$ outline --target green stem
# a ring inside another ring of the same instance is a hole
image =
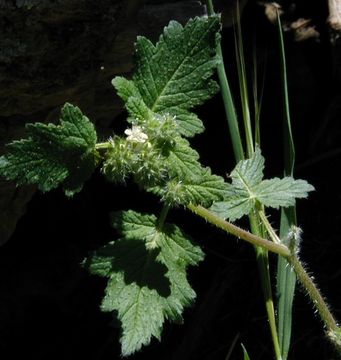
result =
[[[257,246],[255,248],[260,275],[263,292],[265,301],[265,306],[269,322],[270,331],[272,339],[275,355],[277,360],[281,360],[282,359],[278,336],[274,306],[271,285],[271,281],[270,276],[268,254],[268,250]],[[257,213],[253,213],[249,216],[252,233],[257,235],[264,238],[264,229],[260,225],[260,215],[264,211],[257,209]]]
[[[242,239],[254,245],[262,247],[264,249],[283,256],[286,257],[290,256],[291,254],[290,250],[284,245],[280,244],[276,244],[271,241],[264,239],[245,230],[244,230],[233,224],[224,220],[200,205],[196,206],[192,204],[188,204],[188,209],[195,213],[217,227],[222,229],[230,233],[238,238]]]
[[[280,244],[281,242],[281,241],[277,235],[273,228],[269,222],[268,219],[263,210],[262,210],[260,211],[259,212],[259,216],[262,222],[266,229],[266,230],[273,242]]]
[[[268,251],[256,246],[257,261],[259,269],[262,284],[263,292],[265,299],[265,305],[268,317],[270,330],[273,344],[275,353],[276,359],[280,360],[282,359],[280,347],[278,339],[278,335],[276,323],[275,313],[272,293],[269,266],[268,255]]]
[[[304,268],[299,260],[296,255],[292,255],[287,258],[287,260],[294,270],[299,280],[303,286],[309,296],[321,319],[324,323],[328,331],[334,332],[338,332],[339,328],[337,323],[335,319],[331,313],[328,306],[314,283]]]
[[[187,208],[210,223],[239,238],[263,249],[280,255],[287,259],[288,262],[292,267],[296,274],[298,279],[306,291],[327,329],[330,338],[337,347],[338,351],[341,353],[340,345],[338,344],[339,338],[335,339],[334,337],[340,337],[340,328],[321,294],[312,280],[309,276],[296,255],[291,252],[288,247],[282,244],[278,244],[260,237],[242,229],[222,219],[205,208],[199,205],[188,204]],[[276,355],[280,359],[280,355],[277,355],[277,349],[276,351]]]
[[[95,149],[98,150],[104,150],[109,148],[111,143],[109,142],[104,142],[102,143],[98,143],[95,145]]]
[[[160,230],[162,229],[166,218],[170,209],[170,205],[166,204],[165,204],[162,209],[158,220],[158,224],[157,226],[158,230]]]
[[[212,0],[208,0],[207,2],[208,12],[209,15],[213,15],[215,12],[214,13],[214,9],[213,5]]]

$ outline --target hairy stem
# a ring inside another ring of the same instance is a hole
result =
[[[103,143],[98,143],[95,145],[95,149],[98,150],[104,150],[108,148],[109,148],[110,144],[110,142],[101,142]]]
[[[337,332],[339,328],[336,321],[330,311],[328,306],[313,281],[307,273],[296,255],[291,255],[286,259],[293,268],[300,282],[303,286],[309,296],[321,319],[324,323],[328,331]]]
[[[335,344],[341,355],[340,343],[340,338],[335,339],[335,335],[341,337],[339,334],[341,330],[337,323],[328,306],[318,289],[302,265],[296,254],[291,252],[289,248],[282,244],[278,244],[260,237],[238,227],[222,219],[205,208],[199,205],[188,204],[187,208],[210,223],[237,237],[238,238],[260,247],[265,250],[278,254],[286,258],[288,262],[292,267],[296,274],[298,279],[309,296],[321,319],[325,325],[328,333],[334,335],[329,337]]]
[[[219,217],[200,205],[196,206],[192,204],[188,204],[188,209],[192,211],[212,224],[230,233],[238,238],[242,239],[254,245],[262,247],[264,249],[283,256],[286,257],[290,256],[291,254],[290,250],[284,245],[280,244],[276,244],[271,241],[262,238],[238,227],[238,226],[226,221]]]

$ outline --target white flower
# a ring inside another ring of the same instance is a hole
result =
[[[140,143],[145,143],[148,139],[148,135],[143,132],[141,127],[139,126],[133,125],[131,129],[127,129],[123,132],[127,135],[127,140],[130,141]]]

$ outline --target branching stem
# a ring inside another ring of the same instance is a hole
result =
[[[265,228],[271,239],[274,243],[281,244],[281,241],[274,230],[269,221],[266,215],[262,209],[258,214]]]
[[[304,288],[311,300],[326,328],[328,333],[337,334],[340,332],[340,328],[320,292],[302,265],[296,254],[291,252],[287,246],[264,239],[247,231],[242,229],[231,223],[222,219],[207,209],[199,205],[197,206],[189,204],[187,208],[210,223],[237,237],[254,245],[259,246],[269,251],[285,257],[295,272],[298,279]],[[279,239],[271,225],[267,220],[265,214],[260,213],[260,217],[266,219],[264,224],[266,227],[268,232],[275,236],[277,242]],[[329,338],[333,341],[341,354],[341,350],[337,341],[330,336]]]

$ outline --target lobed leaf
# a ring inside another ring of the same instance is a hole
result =
[[[253,155],[250,159],[239,161],[235,168],[230,175],[234,188],[250,192],[253,187],[261,182],[263,178],[264,162],[264,158],[261,154],[260,148],[258,146]]]
[[[220,217],[224,219],[229,219],[230,221],[234,221],[250,213],[255,203],[250,199],[246,197],[245,198],[236,196],[236,198],[229,198],[228,200],[215,202],[210,208],[211,211]]]
[[[123,356],[131,354],[150,342],[153,337],[160,339],[163,324],[165,319],[178,322],[182,320],[182,314],[184,307],[190,305],[196,296],[186,279],[186,266],[195,265],[203,259],[203,254],[199,247],[193,245],[186,235],[177,227],[171,224],[165,224],[162,230],[157,227],[157,220],[155,216],[142,214],[132,211],[116,212],[113,216],[113,225],[123,237],[105,246],[92,254],[84,263],[91,273],[103,276],[109,277],[105,298],[102,303],[102,311],[116,311],[118,319],[122,322],[122,333],[121,342]]]
[[[255,191],[257,195],[257,199],[265,206],[274,208],[294,206],[296,198],[305,198],[308,196],[308,192],[313,191],[315,188],[304,180],[295,180],[291,177],[286,177],[281,179],[275,178],[268,180],[263,180],[259,185],[255,187]]]
[[[65,104],[62,109],[60,125],[36,123],[27,125],[28,138],[13,142],[7,146],[9,152],[0,158],[0,174],[9,180],[14,180],[18,185],[29,184],[37,184],[39,189],[45,192],[53,189],[60,185],[62,185],[66,194],[70,196],[81,190],[83,184],[91,175],[95,167],[95,146],[97,138],[93,124],[83,115],[79,108],[75,107],[70,104]]]
[[[200,176],[193,180],[185,181],[182,185],[187,198],[191,203],[195,204],[199,204],[206,207],[211,205],[213,201],[218,201],[224,199],[229,192],[231,187],[228,183],[224,182],[223,178],[219,176],[211,174],[211,170],[209,168],[205,168]]]
[[[282,179],[276,178],[268,180],[263,180],[264,159],[258,147],[253,156],[249,159],[240,161],[231,173],[232,183],[230,187],[226,192],[224,201],[219,201],[213,204],[209,209],[221,217],[233,221],[249,214],[258,201],[264,206],[276,208],[294,206],[296,198],[306,198],[309,192],[315,188],[303,180],[295,180],[291,177],[286,177]]]
[[[176,177],[181,180],[190,179],[196,178],[202,174],[202,166],[199,161],[199,154],[195,150],[191,148],[189,143],[186,139],[179,137],[176,138],[175,146],[169,150],[169,153],[167,157],[167,161],[169,165],[170,171],[171,176]]]
[[[169,113],[176,116],[180,135],[190,136],[203,131],[204,127],[200,119],[189,111],[194,107],[200,105],[215,94],[219,88],[215,81],[210,79],[219,61],[215,55],[216,41],[216,35],[220,28],[219,16],[190,19],[185,27],[175,21],[171,21],[164,31],[155,47],[148,39],[139,36],[136,43],[136,69],[132,80],[127,80],[121,77],[117,77],[112,81],[119,95],[126,103],[127,110],[133,118],[143,121],[153,113],[164,114]]]

